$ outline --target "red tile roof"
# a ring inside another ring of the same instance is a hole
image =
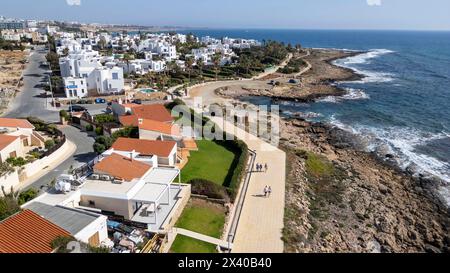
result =
[[[141,123],[139,125],[139,129],[150,131],[158,132],[164,134],[174,136],[181,136],[180,130],[179,126],[174,124],[174,125],[166,123],[156,121],[147,119],[143,119]]]
[[[0,136],[0,150],[4,149],[6,147],[15,141],[15,140],[19,138],[19,136],[1,135]]]
[[[20,119],[4,118],[0,118],[0,127],[20,128],[22,128],[34,129],[34,127],[28,120],[24,119]]]
[[[113,153],[113,154],[105,158],[98,163],[94,167],[94,171],[99,172],[105,173],[111,176],[122,179],[126,181],[131,181],[135,179],[141,178],[152,166],[136,160],[131,160],[130,158],[119,155],[120,154]]]
[[[172,141],[143,140],[139,139],[127,138],[118,138],[112,146],[113,150],[130,152],[134,151],[139,153],[143,155],[154,155],[162,157],[168,157],[176,145],[176,142]]]
[[[163,122],[167,122],[169,123],[173,122],[173,119],[170,112],[166,109],[164,105],[158,104],[154,104],[150,105],[142,105],[135,107],[132,108],[132,110],[133,114],[137,116],[138,118],[147,119]]]
[[[51,253],[53,250],[50,243],[59,236],[71,237],[69,232],[43,218],[30,210],[25,210],[8,218],[2,222],[0,222],[0,253]]]
[[[138,117],[135,115],[123,115],[125,116],[120,116],[119,119],[120,123],[124,126],[127,126],[138,127]]]

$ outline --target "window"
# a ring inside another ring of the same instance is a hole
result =
[[[118,73],[112,73],[112,79],[117,80],[119,79]]]
[[[81,83],[82,86],[84,84],[82,80]]]
[[[95,202],[91,200],[88,201],[89,206],[95,206]]]
[[[85,92],[85,90],[83,88],[82,91],[83,95]]]

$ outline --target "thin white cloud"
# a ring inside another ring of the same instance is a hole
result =
[[[70,6],[80,6],[81,4],[81,0],[66,0],[66,3]]]
[[[382,0],[366,0],[368,5],[371,6],[381,6],[382,4]]]

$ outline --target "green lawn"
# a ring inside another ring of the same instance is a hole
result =
[[[216,246],[212,244],[181,235],[177,235],[177,236],[171,247],[170,252],[173,253],[216,253]]]
[[[188,164],[183,169],[181,173],[181,178],[184,183],[186,183],[195,178],[209,180],[222,186],[226,181],[225,181],[235,157],[234,153],[219,145],[212,141],[205,140],[201,140],[196,142],[199,150],[191,152]]]
[[[209,236],[217,238],[221,237],[225,221],[225,213],[224,209],[214,206],[205,202],[196,201],[195,203],[192,203],[185,208],[181,216],[177,222],[176,227],[185,229]]]

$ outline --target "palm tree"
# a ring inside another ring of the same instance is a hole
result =
[[[200,77],[203,81],[203,73],[204,63],[202,59],[201,59],[197,61],[197,67],[199,71],[200,75]]]
[[[217,53],[213,55],[212,60],[213,64],[216,77],[216,82],[218,79],[218,75],[221,59],[221,54],[219,53]]]
[[[191,75],[192,67],[194,63],[194,58],[190,56],[186,58],[185,63],[189,76],[189,83],[191,80]]]

